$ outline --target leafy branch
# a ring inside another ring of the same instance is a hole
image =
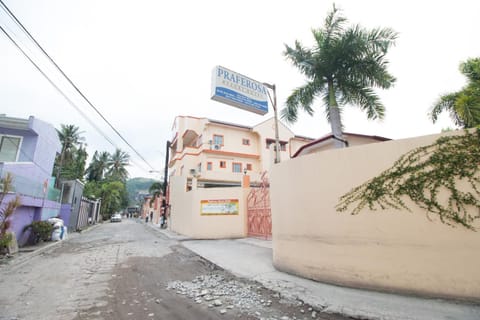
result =
[[[348,211],[351,206],[356,205],[351,212],[352,216],[357,214],[366,207],[372,210],[391,208],[410,210],[402,199],[407,196],[422,209],[426,209],[428,213],[437,214],[442,222],[451,226],[459,224],[471,230],[475,230],[472,224],[474,220],[480,218],[479,166],[480,156],[480,130],[478,129],[474,132],[465,131],[463,135],[448,136],[437,139],[433,144],[417,148],[401,156],[392,167],[383,172],[378,176],[353,189],[341,197],[336,207],[336,211],[343,212]],[[445,191],[449,199],[444,200]],[[441,201],[438,197],[442,192]]]

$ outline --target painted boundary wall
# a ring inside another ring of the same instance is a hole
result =
[[[357,215],[351,215],[347,212],[340,213],[335,210],[339,197],[391,167],[400,156],[417,147],[433,143],[441,134],[377,143],[336,150],[330,150],[300,157],[275,165],[271,173],[272,237],[274,266],[280,270],[323,282],[352,287],[435,297],[444,297],[480,301],[480,231],[473,232],[462,227],[453,227],[443,224],[433,215],[407,201],[407,205],[413,212],[391,209],[375,211],[364,210]],[[480,230],[480,224],[477,219],[476,228]],[[460,134],[458,131],[446,134]]]
[[[16,236],[18,245],[23,246],[27,244],[30,233],[29,231],[23,233],[24,227],[35,221],[47,220],[48,218],[55,217],[60,213],[60,205],[58,202],[52,201],[46,199],[30,197],[31,196],[20,196],[20,201],[21,205],[14,212],[10,219],[11,223],[9,230],[14,232]],[[6,194],[2,205],[2,209],[17,196],[13,193]]]
[[[238,238],[245,237],[247,233],[246,216],[246,195],[249,190],[240,187],[224,188],[205,188],[193,189],[187,192],[186,187],[187,181],[185,177],[179,176],[172,176],[170,179],[170,202],[171,208],[169,220],[169,225],[171,230],[183,235],[196,239],[205,239]],[[225,199],[239,199],[239,211],[238,215],[201,215],[201,200],[222,200]]]

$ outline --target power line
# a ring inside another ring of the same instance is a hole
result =
[[[111,144],[114,148],[120,149],[92,120],[61,90],[53,81],[33,60],[21,47],[6,31],[1,25],[0,29],[14,44],[25,56],[35,67],[47,80],[69,103],[72,106],[80,113],[85,120]],[[149,171],[137,163],[132,159],[128,160],[147,173]]]
[[[135,153],[138,157],[142,160],[153,170],[154,168],[120,133],[103,115],[90,101],[79,89],[50,56],[16,17],[4,3],[3,0],[0,0],[3,10],[9,15],[20,28],[23,32],[27,34],[28,38],[35,43],[35,44],[63,76],[77,92],[94,110],[110,127]],[[7,36],[27,57],[47,79],[46,75],[40,69],[26,54],[15,42],[6,32],[2,27],[2,30]],[[50,79],[49,81],[52,85],[59,90],[57,86],[53,84],[53,83]],[[106,140],[113,144],[109,139]],[[66,98],[68,101],[72,101],[70,99]],[[78,108],[75,109],[80,112]],[[62,92],[62,95],[66,96]]]
[[[1,25],[0,30],[4,33],[25,56],[35,67],[47,80],[51,84],[69,103],[71,105],[82,115],[87,122],[91,125],[110,143],[115,147],[118,148],[109,138],[106,134],[105,134],[94,124],[92,120],[89,119],[87,115],[83,113],[77,105],[57,86],[49,76],[45,73],[19,45],[6,31]]]

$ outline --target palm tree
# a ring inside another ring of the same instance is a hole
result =
[[[372,89],[376,87],[384,89],[390,88],[396,80],[387,70],[388,62],[385,57],[389,48],[394,45],[397,33],[388,28],[367,30],[357,25],[345,28],[346,19],[340,13],[334,4],[332,11],[328,14],[323,28],[311,30],[316,44],[311,48],[306,48],[297,40],[293,48],[287,45],[284,54],[300,71],[307,79],[307,83],[300,87],[296,88],[288,98],[285,107],[282,111],[282,117],[289,122],[295,122],[298,117],[298,108],[302,109],[310,115],[315,114],[312,105],[315,99],[319,97],[323,99],[327,119],[331,126],[332,134],[339,139],[343,139],[342,134],[343,128],[341,118],[343,106],[347,104],[356,104],[366,113],[369,119],[380,119],[384,117],[385,109],[378,96]],[[343,147],[345,142],[335,140],[336,147]]]
[[[155,197],[157,197],[163,193],[163,184],[160,182],[153,182],[151,186],[149,188],[149,193],[153,195]]]
[[[129,160],[130,156],[125,152],[119,149],[115,149],[117,150],[110,156],[108,163],[108,168],[107,175],[110,180],[113,180],[125,182],[128,177],[128,172],[126,168],[129,164]]]
[[[82,143],[85,139],[81,135],[82,133],[78,127],[74,125],[67,125],[61,124],[61,129],[57,131],[62,147],[59,160],[57,158],[56,169],[56,184],[59,188],[60,180],[59,182],[62,169],[66,161],[72,160],[74,151],[75,151],[78,145]]]
[[[438,100],[433,107],[429,115],[434,124],[437,121],[438,117],[443,111],[448,111],[455,125],[465,128],[471,128],[480,125],[480,58],[472,58],[460,64],[460,71],[467,79],[467,85],[463,87],[460,91],[443,95]]]
[[[104,177],[108,169],[110,154],[105,151],[101,152],[95,151],[92,160],[89,165],[86,171],[87,177],[87,181],[101,181]]]

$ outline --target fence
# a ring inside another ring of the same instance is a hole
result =
[[[363,288],[438,296],[480,300],[480,278],[478,274],[480,267],[480,234],[459,226],[455,227],[444,224],[437,218],[407,199],[403,199],[411,211],[391,209],[373,211],[366,208],[357,215],[351,215],[347,212],[339,213],[335,208],[341,196],[389,168],[402,155],[415,148],[433,143],[441,135],[434,135],[408,139],[391,141],[321,152],[296,158],[276,165],[271,172],[271,187],[273,230],[273,247],[274,265],[278,269],[324,282]],[[444,135],[457,134],[453,132]]]

